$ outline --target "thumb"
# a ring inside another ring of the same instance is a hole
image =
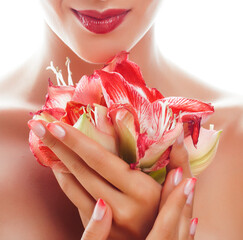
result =
[[[108,237],[110,232],[112,221],[112,212],[109,206],[101,199],[99,199],[96,204],[94,209],[93,214],[85,230],[81,239],[82,240],[106,240]]]
[[[175,168],[181,167],[183,170],[183,178],[191,178],[192,176],[191,170],[190,167],[188,152],[185,146],[184,141],[184,133],[183,130],[181,134],[178,138],[174,144],[170,155],[170,162],[168,165],[168,169],[171,170]]]

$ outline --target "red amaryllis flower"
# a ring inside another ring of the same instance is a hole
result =
[[[89,76],[83,76],[76,86],[74,87],[71,80],[71,76],[68,62],[69,78],[69,83],[67,87],[61,75],[51,64],[51,68],[56,74],[59,85],[54,87],[50,81],[46,101],[42,109],[35,114],[35,119],[42,119],[49,122],[59,120],[67,123],[77,128],[85,134],[99,143],[106,149],[119,156],[131,165],[132,168],[140,169],[153,177],[159,182],[163,181],[166,166],[169,162],[170,154],[173,144],[180,134],[184,131],[185,141],[187,146],[192,167],[195,173],[202,171],[209,163],[212,159],[216,151],[219,139],[220,131],[202,129],[201,125],[214,110],[212,106],[201,101],[179,97],[164,97],[158,90],[147,87],[144,81],[139,66],[128,60],[128,53],[122,52],[107,63],[103,69],[95,71],[93,75]],[[40,139],[39,139],[30,131],[30,143],[31,149],[41,164],[54,168],[58,168],[63,171],[66,170],[64,166],[51,150],[44,146]]]

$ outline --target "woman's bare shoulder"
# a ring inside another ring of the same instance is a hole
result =
[[[229,129],[233,130],[236,130],[232,132],[239,133],[240,137],[242,137],[243,129],[243,96],[233,95],[234,94],[226,96],[222,96],[219,98],[214,102],[215,112],[214,121],[225,129]]]
[[[243,191],[241,191],[243,180],[243,104],[241,97],[229,96],[230,97],[219,98],[214,104],[215,108],[215,112],[208,121],[208,124],[213,123],[216,130],[222,130],[217,153],[212,163],[198,178],[197,193],[195,196],[195,209],[194,214],[202,220],[197,231],[198,239],[242,239],[242,233],[243,209],[242,200],[243,202]]]

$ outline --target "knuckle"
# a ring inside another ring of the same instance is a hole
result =
[[[79,175],[80,176],[84,176],[86,174],[87,170],[83,163],[82,164],[81,159],[73,159],[73,161],[69,164],[71,164],[70,168],[72,172]]]
[[[68,194],[70,188],[70,184],[68,184],[68,182],[64,176],[63,174],[62,174],[58,176],[57,180],[59,184],[59,185],[63,191],[64,192],[67,194]]]
[[[125,227],[130,230],[133,224],[135,220],[136,221],[138,214],[136,207],[135,208],[133,204],[130,204],[123,207],[117,208],[115,211],[114,218],[117,224],[121,226]]]
[[[77,141],[68,141],[68,147],[73,150],[73,151],[77,153],[77,152],[80,147],[79,146],[79,142]]]
[[[139,201],[141,201],[145,204],[150,204],[154,202],[159,202],[160,197],[161,193],[161,187],[160,185],[156,183],[156,184],[145,183],[142,188],[138,188],[136,189],[138,198],[139,198]]]
[[[120,209],[116,209],[116,212],[115,219],[118,225],[125,226],[123,225],[129,224],[132,218],[131,216],[132,214],[129,215],[127,211],[128,210],[126,210],[123,208],[118,208]]]

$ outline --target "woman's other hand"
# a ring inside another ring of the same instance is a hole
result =
[[[165,202],[159,212],[151,231],[146,238],[146,240],[193,240],[195,235],[196,227],[198,222],[197,218],[192,219],[186,213],[185,209],[192,210],[192,206],[193,191],[195,183],[195,178],[190,178],[182,180],[181,168],[177,170],[173,171],[168,175],[164,187],[171,190]],[[96,205],[92,216],[86,228],[81,240],[103,240],[107,239],[111,228],[112,222],[112,213],[110,208],[108,204],[104,203],[103,200],[99,199]]]

